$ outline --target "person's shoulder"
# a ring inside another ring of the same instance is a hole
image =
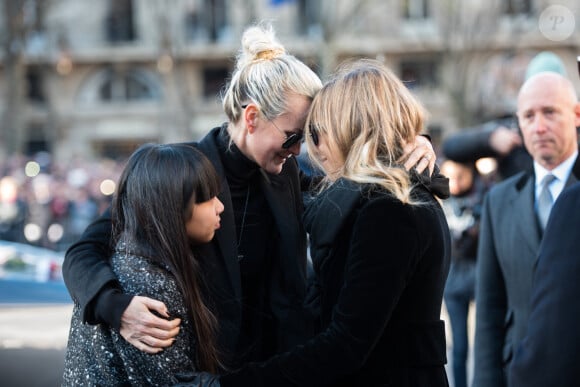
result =
[[[493,184],[489,191],[489,196],[495,196],[505,194],[506,191],[511,190],[515,188],[521,188],[530,177],[531,179],[531,174],[527,171],[521,171],[516,174],[505,179],[499,182]]]
[[[397,235],[400,233],[415,233],[419,234],[426,232],[436,235],[444,235],[440,232],[434,230],[441,230],[444,223],[445,216],[441,207],[437,199],[424,187],[414,187],[412,193],[413,203],[404,203],[392,194],[384,191],[375,192],[369,196],[361,196],[361,204],[357,213],[357,225],[363,229],[376,228],[380,230],[388,230],[393,235]]]
[[[414,205],[407,205],[400,200],[392,193],[380,188],[363,185],[360,190],[359,198],[360,208],[360,213],[365,214],[386,214],[390,217],[397,218],[400,216],[404,217],[409,215],[411,210]],[[421,188],[418,190],[425,192],[428,198],[434,198],[425,188]],[[418,198],[414,189],[412,196],[416,199]]]
[[[217,138],[223,128],[225,124],[221,125],[223,126],[218,126],[211,129],[200,139],[195,141],[188,141],[181,143],[187,145],[192,146],[203,151],[203,149],[209,145],[214,146],[217,144]]]
[[[566,208],[570,207],[575,209],[578,205],[580,201],[580,182],[577,182],[565,189],[564,189],[560,195],[557,199],[554,205],[554,208],[562,207],[566,207]]]
[[[579,181],[566,188],[562,193],[562,197],[578,197],[579,194],[580,196],[580,181]]]

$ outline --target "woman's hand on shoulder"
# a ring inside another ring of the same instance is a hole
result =
[[[436,155],[432,145],[428,137],[421,135],[415,136],[415,141],[411,143],[407,143],[404,148],[404,154],[401,159],[404,160],[404,165],[405,169],[410,170],[414,167],[420,174],[428,168],[430,176],[433,172],[435,167]]]

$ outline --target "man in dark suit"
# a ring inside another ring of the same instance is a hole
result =
[[[514,350],[525,336],[529,313],[529,306],[534,268],[543,230],[537,210],[539,199],[548,192],[554,200],[565,187],[577,181],[580,176],[580,162],[577,158],[578,150],[576,126],[580,125],[580,108],[575,91],[570,81],[559,74],[545,72],[534,75],[524,83],[518,96],[518,118],[525,145],[534,160],[533,171],[525,171],[497,184],[487,195],[483,208],[477,264],[475,362],[474,387],[501,387],[507,384],[505,371],[512,359]],[[541,195],[544,178],[551,174],[554,180],[546,185],[546,192]]]
[[[580,309],[578,303],[578,297],[580,293],[580,261],[579,257],[580,243],[580,183],[576,183],[562,194],[553,207],[541,245],[532,289],[530,317],[526,336],[516,351],[509,371],[509,385],[514,387],[577,386],[580,380],[580,358],[577,353],[580,346]]]

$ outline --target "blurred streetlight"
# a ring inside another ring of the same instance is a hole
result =
[[[490,174],[496,170],[497,168],[497,162],[494,158],[490,157],[485,157],[487,158],[481,158],[477,160],[475,164],[476,168],[480,174],[486,176]]]

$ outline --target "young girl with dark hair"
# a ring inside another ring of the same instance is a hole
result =
[[[109,262],[125,293],[138,297],[153,297],[165,303],[170,319],[181,319],[181,327],[173,345],[158,354],[146,354],[123,339],[118,330],[104,325],[89,325],[82,322],[80,305],[75,302],[66,357],[63,385],[170,385],[178,383],[196,370],[217,371],[219,364],[218,350],[214,341],[217,320],[205,304],[202,294],[203,280],[196,251],[196,246],[209,242],[220,225],[220,215],[224,207],[217,197],[220,185],[213,166],[203,154],[192,147],[183,144],[163,145],[148,144],[139,148],[130,158],[121,176],[112,208],[113,242],[115,249]]]

